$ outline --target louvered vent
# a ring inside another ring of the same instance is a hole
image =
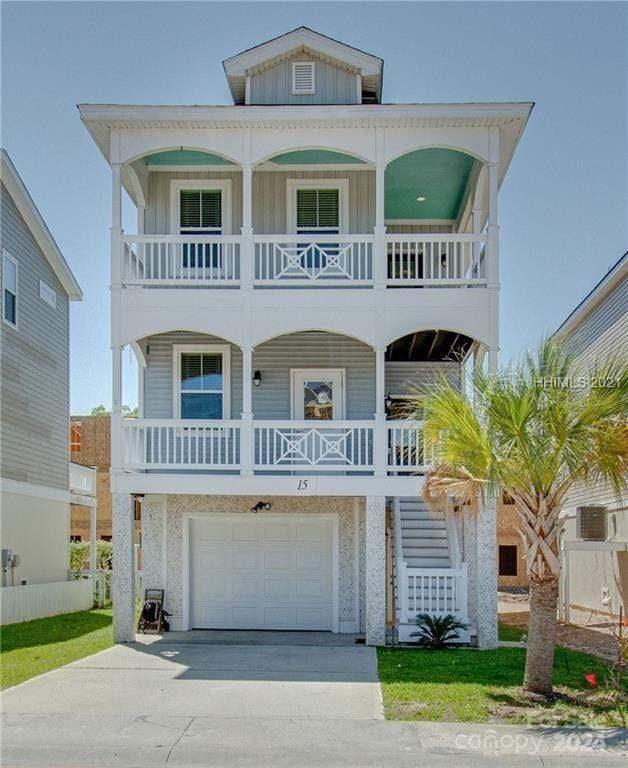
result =
[[[293,94],[315,94],[315,66],[314,62],[293,62],[292,67],[292,90]]]
[[[607,515],[606,508],[601,506],[579,506],[576,511],[577,517],[577,537],[583,540],[596,541],[601,541],[606,540],[608,535],[607,526]]]

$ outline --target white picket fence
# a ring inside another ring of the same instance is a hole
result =
[[[57,582],[42,584],[33,584],[5,587],[0,588],[0,625],[4,625],[84,610],[92,609],[94,598],[94,585],[92,579],[82,579],[74,581]]]

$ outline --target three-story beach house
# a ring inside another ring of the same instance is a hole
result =
[[[530,112],[531,104],[382,104],[382,59],[301,27],[226,60],[223,65],[234,103],[227,106],[80,105],[81,118],[112,169],[111,285],[113,374],[111,486],[113,495],[115,636],[120,642],[133,639],[133,495],[142,495],[143,584],[164,589],[173,629],[216,628],[315,630],[365,634],[368,644],[384,644],[388,632],[406,640],[417,612],[453,613],[470,622],[470,632],[484,648],[496,644],[495,511],[489,507],[463,526],[452,509],[430,514],[420,499],[423,476],[432,459],[423,442],[421,421],[407,419],[403,400],[413,386],[427,386],[440,372],[463,388],[469,365],[495,365],[498,348],[499,240],[497,194]],[[122,349],[131,345],[139,363],[139,419],[121,417]],[[121,229],[121,191],[124,187],[138,208],[137,233]]]

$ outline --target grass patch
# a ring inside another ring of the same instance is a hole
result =
[[[3,626],[0,637],[0,688],[10,687],[45,672],[105,649],[112,645],[112,608],[106,608],[79,612]]]
[[[523,678],[525,659],[525,649],[505,648],[482,652],[471,649],[449,649],[441,651],[414,649],[378,649],[378,667],[387,719],[403,720],[531,722],[542,724],[582,724],[611,726],[620,724],[620,715],[615,707],[600,701],[594,703],[588,693],[589,688],[584,678],[585,673],[596,672],[600,681],[607,679],[604,665],[593,656],[558,647],[555,654],[554,681],[559,696],[555,702],[545,705],[532,704],[521,695],[520,688]]]
[[[499,640],[508,641],[519,641],[523,635],[528,633],[525,629],[500,622],[498,625],[498,636]]]

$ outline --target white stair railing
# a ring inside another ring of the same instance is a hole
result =
[[[463,621],[467,621],[468,607],[468,577],[466,564],[462,563],[459,568],[434,569],[402,567],[400,575],[400,624],[414,624],[417,614],[422,613],[433,615],[452,614]]]

